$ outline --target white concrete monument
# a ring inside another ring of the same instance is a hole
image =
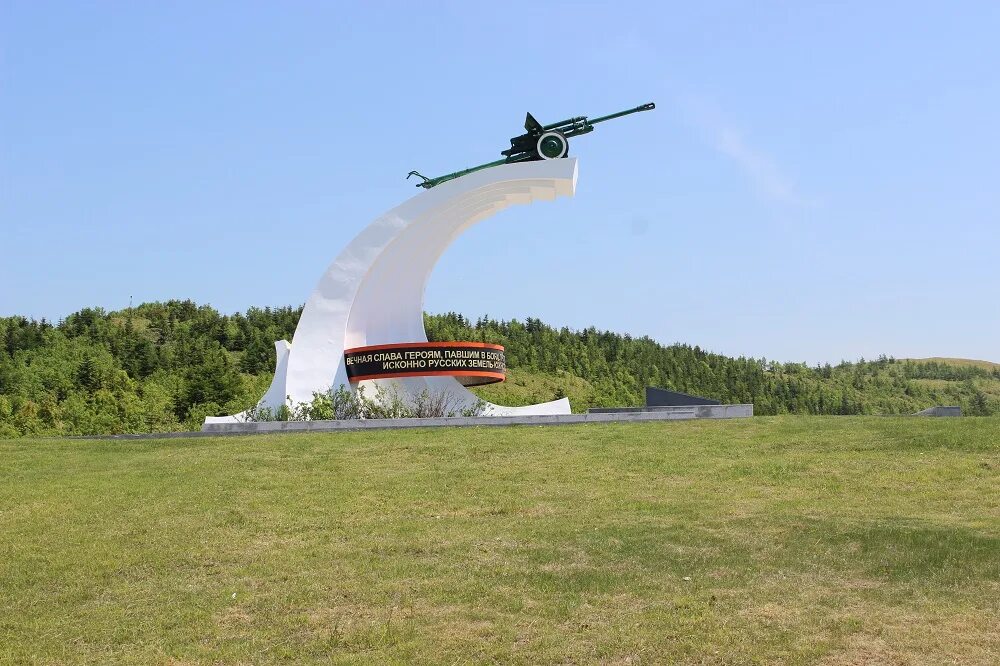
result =
[[[425,191],[379,217],[354,238],[326,270],[304,308],[291,343],[282,340],[275,343],[277,359],[275,377],[258,406],[276,409],[287,403],[311,402],[313,395],[335,387],[380,384],[393,386],[401,395],[417,395],[423,391],[451,393],[458,408],[475,403],[479,399],[462,384],[476,384],[472,370],[451,369],[408,372],[403,376],[386,376],[398,373],[381,372],[382,377],[351,382],[345,352],[361,348],[406,349],[406,343],[422,343],[414,348],[425,349],[428,345],[423,323],[424,290],[435,265],[448,246],[467,229],[512,205],[574,195],[577,178],[576,159],[552,159],[515,163],[478,171],[440,184]],[[570,414],[570,402],[565,398],[522,408],[487,404],[487,415]],[[231,416],[206,418],[206,423],[243,422],[246,412]],[[443,343],[450,348],[471,343]]]
[[[273,409],[311,402],[316,394],[348,386],[355,388],[368,385],[390,388],[389,394],[412,398],[421,395],[448,395],[450,404],[459,410],[482,403],[467,387],[504,380],[506,367],[502,346],[476,342],[428,342],[423,325],[424,292],[433,267],[447,247],[465,230],[511,205],[574,195],[577,177],[577,160],[568,157],[570,138],[593,132],[595,124],[656,108],[652,103],[592,119],[581,116],[542,126],[529,112],[524,123],[525,133],[510,139],[511,148],[501,151],[502,159],[434,178],[410,172],[422,180],[417,186],[427,190],[373,221],[332,262],[305,306],[291,342],[276,341],[277,362],[274,379],[257,407]],[[493,416],[570,414],[569,400],[565,399],[523,407],[508,407],[486,403],[485,413]],[[247,421],[247,411],[229,417],[207,417],[206,424]]]

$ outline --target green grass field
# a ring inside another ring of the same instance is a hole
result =
[[[0,440],[0,663],[630,663],[997,664],[1000,658],[1000,418],[781,417],[719,422],[460,429],[148,441]]]

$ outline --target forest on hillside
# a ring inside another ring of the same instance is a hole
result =
[[[226,316],[209,306],[178,300],[113,311],[87,307],[55,323],[16,316],[0,318],[0,437],[151,432],[199,429],[205,416],[234,413],[252,406],[268,387],[274,368],[274,340],[291,339],[302,307],[254,308]],[[937,362],[902,361],[887,357],[815,366],[715,354],[690,345],[663,345],[647,337],[637,338],[592,328],[581,330],[554,327],[535,319],[500,321],[485,317],[472,321],[459,314],[425,315],[425,327],[430,340],[469,340],[499,343],[506,347],[509,381],[479,389],[491,401],[520,405],[569,395],[575,412],[594,406],[642,405],[644,386],[659,386],[736,403],[754,403],[755,414],[907,414],[935,404],[959,404],[967,415],[1000,415],[1000,368]]]

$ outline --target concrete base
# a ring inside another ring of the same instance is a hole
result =
[[[591,423],[635,422],[695,419],[723,419],[752,417],[753,405],[699,405],[695,406],[662,407],[649,410],[614,413],[600,413],[592,412],[585,414],[461,417],[354,420],[277,421],[242,423],[206,423],[202,428],[202,434],[258,434],[288,432],[321,432],[438,427],[469,427],[525,425],[563,425]]]
[[[605,408],[588,408],[588,414],[617,414],[621,415],[626,414],[642,413],[680,410],[706,406],[728,408],[738,408],[747,407],[744,405],[726,405],[717,404],[713,405],[686,405],[656,406],[623,407]],[[752,416],[752,405],[748,405],[751,407],[751,413],[744,416]]]
[[[935,406],[920,411],[914,414],[916,416],[947,417],[961,417],[961,406]]]

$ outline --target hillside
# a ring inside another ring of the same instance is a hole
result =
[[[933,363],[962,367],[967,366],[976,367],[988,370],[993,370],[1000,369],[1000,363],[996,363],[990,361],[958,358],[936,357],[928,357],[930,358],[912,359],[903,359],[911,362],[924,364]]]
[[[730,358],[687,345],[664,346],[647,337],[637,338],[591,328],[580,331],[553,328],[535,319],[505,322],[483,317],[474,323],[455,313],[424,317],[429,339],[466,339],[503,344],[507,350],[508,363],[513,369],[507,382],[477,389],[485,399],[503,404],[520,405],[567,395],[575,408],[582,411],[591,406],[642,405],[645,386],[658,386],[735,403],[753,403],[757,414],[910,414],[936,404],[961,405],[966,415],[1000,414],[1000,367],[993,368],[933,362],[900,361],[887,357],[811,367],[798,363],[781,363],[764,359]]]
[[[0,440],[0,534],[4,534],[0,579],[0,663],[194,663],[843,664],[994,664],[998,662],[1000,515],[1000,430],[993,419],[766,417],[745,421],[435,430],[133,441]]]
[[[229,316],[188,301],[169,301],[113,312],[86,308],[56,323],[16,317],[0,318],[0,436],[90,434],[198,429],[205,416],[235,413],[253,405],[271,381],[274,362],[273,340],[292,338],[301,308],[256,308]],[[568,396],[576,412],[595,406],[642,405],[645,385],[665,387],[736,403],[754,403],[756,414],[908,414],[936,404],[960,405],[970,415],[1000,414],[1000,367],[927,361],[898,361],[888,357],[812,367],[753,358],[730,358],[688,345],[662,345],[647,337],[638,338],[590,328],[579,331],[549,326],[536,319],[498,321],[485,317],[473,322],[458,314],[426,315],[425,326],[431,340],[481,340],[506,346],[510,381],[480,389],[480,395],[494,402],[517,405]]]

